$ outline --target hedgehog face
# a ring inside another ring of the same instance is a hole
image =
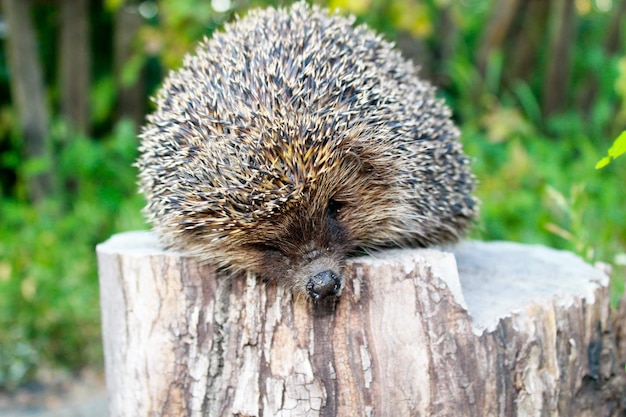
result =
[[[337,163],[328,166],[328,171],[306,184],[299,193],[274,210],[274,214],[256,222],[254,228],[250,228],[240,240],[224,239],[232,246],[213,249],[209,253],[221,253],[228,265],[255,272],[264,279],[277,282],[290,289],[296,294],[306,294],[315,300],[331,296],[339,296],[344,286],[343,270],[346,259],[352,251],[368,242],[379,231],[384,236],[392,221],[401,213],[380,209],[386,207],[398,207],[388,201],[396,194],[389,188],[390,178],[384,179],[379,174],[390,170],[374,169],[366,160],[353,153],[347,154],[336,149]]]
[[[274,228],[280,230],[279,234],[270,240],[265,239],[256,243],[245,245],[244,250],[250,251],[248,259],[253,260],[247,267],[266,279],[274,280],[290,288],[297,294],[307,294],[313,299],[317,300],[330,296],[339,296],[345,282],[342,274],[346,256],[352,248],[349,230],[340,220],[342,203],[331,199],[316,212],[301,210],[286,216],[281,216],[276,220],[281,224],[274,224]]]

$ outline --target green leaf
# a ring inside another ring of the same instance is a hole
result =
[[[606,166],[610,163],[611,159],[611,158],[607,156],[605,157],[604,157],[597,162],[595,166],[595,169],[600,169]]]
[[[614,159],[623,154],[626,153],[626,131],[623,131],[620,135],[615,141],[611,147],[608,152],[609,156],[610,156]]]
[[[620,156],[626,153],[626,131],[623,131],[614,142],[607,152],[608,155],[604,157],[597,162],[595,166],[596,169],[600,169],[606,166],[610,163],[612,159],[615,159]]]

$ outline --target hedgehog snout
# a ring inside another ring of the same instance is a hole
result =
[[[325,270],[309,278],[306,287],[307,292],[310,297],[315,300],[320,300],[330,296],[335,296],[339,295],[341,288],[341,279],[336,273],[330,270]]]

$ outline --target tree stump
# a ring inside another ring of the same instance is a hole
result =
[[[105,366],[111,416],[558,416],[619,416],[623,410],[624,390],[618,387],[607,395],[606,383],[621,375],[610,331],[610,312],[607,275],[568,252],[504,242],[464,242],[450,251],[433,249],[383,251],[371,256],[351,259],[346,269],[347,286],[340,298],[316,305],[303,297],[297,299],[279,286],[266,284],[250,275],[230,276],[174,252],[162,250],[150,232],[131,232],[118,235],[98,246]]]

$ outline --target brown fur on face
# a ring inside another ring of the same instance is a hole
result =
[[[447,108],[435,95],[433,87],[418,78],[414,67],[376,35],[363,27],[352,27],[354,21],[299,3],[287,9],[254,12],[201,44],[181,69],[169,76],[157,97],[157,107],[143,130],[139,162],[141,189],[148,201],[145,212],[165,244],[223,267],[253,271],[270,280],[277,280],[298,293],[305,293],[311,277],[325,270],[340,275],[347,255],[355,249],[401,245],[422,246],[456,240],[476,214],[477,202],[471,195],[474,181]]]
[[[347,255],[358,247],[358,242],[365,242],[375,229],[384,234],[395,215],[379,210],[378,204],[388,205],[383,196],[391,197],[393,192],[372,168],[360,161],[354,155],[346,154],[334,169],[319,177],[303,190],[302,198],[284,212],[258,223],[256,228],[245,238],[252,243],[243,243],[233,249],[246,252],[231,258],[247,260],[242,269],[255,271],[262,277],[278,280],[298,293],[304,293],[308,278],[327,269],[341,274]]]

